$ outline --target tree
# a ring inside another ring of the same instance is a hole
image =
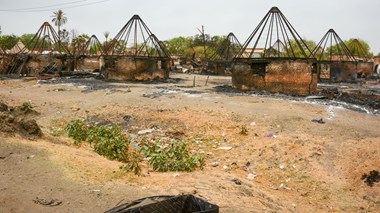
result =
[[[180,36],[181,37],[176,37],[169,40],[166,43],[167,48],[170,54],[185,54],[185,50],[190,47],[191,43],[192,43],[192,39],[191,38],[187,38]]]
[[[4,36],[0,36],[0,47],[4,50],[10,49],[14,47],[18,41],[20,39],[16,36],[14,35],[2,35]]]
[[[294,40],[292,38],[286,45],[285,43],[286,46],[280,55],[284,57],[298,57],[302,58],[305,57],[304,52],[306,55],[306,57],[309,57],[311,53],[316,46],[316,44],[314,41],[305,39],[302,39],[306,45],[306,46],[300,41],[298,41],[298,43]],[[297,44],[300,44],[301,45],[301,49],[300,46]]]
[[[53,21],[56,27],[57,25],[58,29],[58,39],[60,43],[61,40],[61,32],[60,27],[66,23],[67,21],[67,17],[66,17],[64,12],[61,10],[57,10],[59,11],[53,12],[52,18],[53,16],[52,23]]]
[[[105,31],[104,33],[103,31],[103,34],[106,40],[105,41],[103,47],[104,45],[104,50],[107,51],[108,51],[108,38],[110,34],[110,32],[109,31]]]
[[[85,46],[87,42],[90,37],[86,34],[82,34],[78,36],[72,40],[72,45],[73,53],[75,54],[81,51]]]

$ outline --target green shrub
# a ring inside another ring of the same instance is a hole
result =
[[[31,110],[33,107],[30,102],[23,102],[19,107],[20,110],[25,112]]]
[[[200,155],[191,155],[187,147],[187,144],[183,141],[178,141],[172,140],[168,143],[164,143],[160,141],[153,144],[148,145],[144,145],[142,148],[145,157],[150,158],[148,162],[153,166],[153,170],[161,172],[172,171],[194,171],[198,167],[203,168],[204,164],[204,157]]]
[[[114,126],[110,127],[102,126],[98,127],[92,126],[89,131],[87,139],[90,143],[94,145],[94,149],[97,153],[106,157],[111,160],[117,160],[123,162],[128,162],[128,145],[129,145],[128,141],[121,131],[119,126]]]
[[[84,121],[80,120],[72,120],[66,125],[65,129],[67,132],[69,137],[73,138],[74,140],[74,144],[78,145],[87,140],[88,134],[88,127],[86,123]]]

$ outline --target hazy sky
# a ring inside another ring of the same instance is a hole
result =
[[[357,38],[362,39],[369,43],[372,52],[376,54],[380,52],[380,26],[376,21],[380,15],[380,0],[374,0],[247,0],[133,0],[5,0],[0,0],[0,23],[2,34],[14,34],[19,36],[26,33],[36,33],[45,20],[51,23],[53,12],[62,9],[66,15],[68,22],[62,27],[69,31],[75,29],[78,33],[95,34],[100,40],[104,40],[103,32],[110,31],[110,38],[114,37],[134,14],[138,14],[156,36],[161,40],[165,40],[179,36],[191,36],[198,33],[197,29],[204,25],[206,33],[212,35],[227,35],[230,31],[235,34],[242,44],[245,41],[271,7],[277,6],[287,18],[301,36],[301,37],[318,42],[329,29],[333,28],[342,39]]]

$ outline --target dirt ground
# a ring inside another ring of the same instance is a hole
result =
[[[370,186],[362,179],[363,175],[380,170],[380,116],[368,113],[354,111],[336,103],[310,101],[305,98],[273,97],[230,91],[231,77],[181,74],[172,73],[171,79],[161,82],[108,82],[91,78],[65,78],[45,81],[32,78],[16,79],[0,78],[0,101],[10,106],[18,106],[28,101],[38,113],[34,116],[43,133],[41,138],[26,137],[17,133],[0,133],[0,212],[103,212],[120,204],[150,196],[192,194],[220,207],[221,212],[380,212],[380,181]],[[119,169],[122,163],[111,161],[95,153],[89,145],[76,146],[64,133],[63,128],[71,119],[83,119],[96,124],[119,124],[128,137],[175,138],[192,142],[193,152],[204,154],[206,158],[206,167],[189,173],[179,172],[154,173],[150,168],[144,168],[143,175],[139,176]],[[151,133],[139,136],[138,131],[148,129]],[[250,172],[257,175],[253,180],[246,177]],[[231,146],[230,150],[218,149]],[[312,122],[322,119],[324,123]]]

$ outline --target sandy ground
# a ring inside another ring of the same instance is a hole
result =
[[[123,82],[107,82],[90,78],[82,79],[62,79],[46,82],[33,79],[0,79],[0,101],[10,106],[17,106],[28,100],[40,114],[35,118],[43,132],[43,138],[36,139],[0,133],[0,212],[102,212],[118,205],[149,196],[192,194],[219,206],[222,212],[380,212],[380,183],[376,182],[371,188],[362,179],[362,175],[374,170],[380,171],[380,116],[354,111],[335,105],[312,103],[302,98],[275,98],[242,93],[229,92],[221,89],[231,84],[231,78],[224,76],[209,76],[181,74],[172,74],[168,81],[143,83]],[[179,138],[192,142],[192,151],[206,155],[206,165],[204,169],[189,173],[176,172],[158,173],[145,168],[141,177],[119,169],[121,163],[109,160],[95,153],[89,145],[75,146],[72,140],[64,134],[62,128],[70,119],[85,119],[89,122],[120,125],[129,137],[142,137],[136,134],[141,130],[155,128],[153,132],[143,137],[168,138]],[[252,181],[246,178],[251,172],[258,174]],[[322,118],[326,122],[322,125],[311,120]],[[127,115],[133,117],[128,123],[122,118]],[[231,150],[217,149],[223,146],[232,146]],[[241,134],[242,129],[246,129],[248,134]],[[244,166],[249,162],[248,171]]]

